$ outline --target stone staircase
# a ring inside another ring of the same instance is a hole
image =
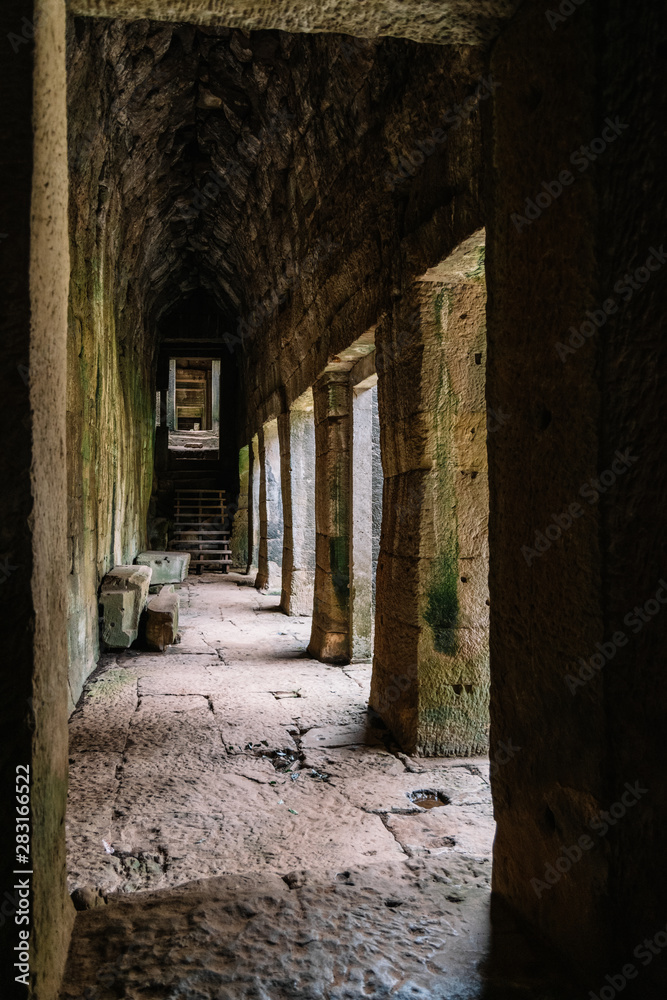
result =
[[[231,550],[228,530],[226,524],[225,492],[221,490],[198,488],[185,488],[177,487],[175,492],[174,507],[174,528],[169,545],[170,549],[191,553],[190,569],[201,575],[203,567],[210,570],[218,569],[226,573],[231,562]]]

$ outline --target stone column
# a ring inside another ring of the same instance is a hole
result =
[[[0,764],[0,793],[7,815],[0,837],[0,882],[4,899],[0,927],[0,979],[5,998],[33,996],[51,1000],[57,996],[75,913],[66,889],[65,819],[68,763],[67,582],[76,555],[75,538],[68,553],[66,453],[66,372],[69,275],[66,89],[66,10],[60,0],[42,0],[38,3],[8,0],[0,6],[0,35],[4,47],[0,65],[0,87],[6,98],[0,106],[0,179],[4,196],[0,231],[0,285],[4,302],[0,317],[0,380],[3,404],[10,417],[3,423],[4,439],[0,455],[0,583],[4,623],[2,692],[0,710],[5,747]],[[30,859],[31,915],[29,925],[17,925],[14,915],[17,860],[15,822],[17,785],[30,784]],[[19,929],[30,930],[30,988],[15,979],[24,971],[15,968]]]
[[[156,474],[158,479],[168,471],[169,454],[168,450],[169,442],[168,412],[169,408],[169,384],[170,380],[169,363],[167,358],[162,358],[158,364],[156,376],[156,388],[159,393],[160,405],[156,430],[155,455],[154,462]]]
[[[369,661],[372,654],[373,606],[373,386],[362,383],[352,389],[351,500],[351,545],[350,549],[351,583],[350,625],[351,629],[351,658],[353,662]]]
[[[315,440],[313,390],[308,390],[292,404],[289,413],[281,415],[278,419],[280,441],[284,527],[281,609],[288,615],[312,615],[313,606],[315,566]]]
[[[406,749],[427,755],[470,755],[488,748],[489,655],[488,650],[488,492],[486,458],[485,367],[485,293],[482,236],[462,248],[464,265],[456,264],[452,275],[446,263],[428,273],[406,296],[391,328],[381,332],[377,357],[385,471],[383,534],[378,569],[375,653],[371,701]]]
[[[232,567],[246,573],[251,554],[250,550],[249,521],[250,491],[251,487],[250,476],[249,446],[244,446],[239,453],[239,490],[238,501],[234,509],[229,511],[233,514],[231,541]]]
[[[350,582],[349,559],[350,529],[350,397],[349,372],[325,372],[313,385],[315,423],[316,461],[315,487],[316,509],[316,553],[315,594],[311,638],[308,650],[311,655],[324,662],[347,663],[350,659]]]
[[[221,363],[220,359],[213,359],[212,363],[210,379],[210,392],[211,428],[217,435],[217,447],[220,448],[220,404],[221,382]]]
[[[633,950],[665,929],[667,795],[664,778],[664,726],[667,704],[665,577],[665,490],[667,405],[664,321],[667,304],[664,176],[654,166],[664,160],[661,130],[655,127],[667,114],[667,95],[661,78],[665,33],[665,7],[648,5],[643,10],[591,1],[552,27],[539,4],[525,4],[493,49],[491,72],[502,84],[495,93],[489,149],[493,162],[489,195],[489,407],[509,418],[489,440],[491,575],[492,752],[502,740],[522,749],[492,773],[496,827],[493,888],[569,960],[579,966],[595,994],[612,995],[606,977],[628,961],[637,965],[639,997],[664,997],[667,986],[664,952],[646,967]],[[648,790],[603,835],[589,824],[620,801],[633,802],[625,783]],[[591,845],[570,868],[562,852],[585,836]],[[557,863],[568,871],[549,885],[544,872]]]
[[[373,632],[375,628],[376,594],[376,580],[381,538],[383,485],[384,479],[381,455],[381,447],[377,384],[371,389],[372,399],[372,598]]]
[[[280,594],[283,539],[283,520],[281,486],[280,452],[277,419],[266,422],[259,433],[259,464],[260,468],[259,491],[259,548],[258,569],[255,585],[256,589]]]
[[[260,483],[259,440],[259,435],[255,434],[252,439],[249,451],[250,466],[249,471],[249,533],[248,572],[257,570],[259,554],[259,536],[260,528],[259,505]]]
[[[167,425],[169,430],[174,430],[178,429],[178,421],[176,401],[176,358],[169,358],[169,368],[167,398]]]

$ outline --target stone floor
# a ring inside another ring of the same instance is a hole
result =
[[[246,576],[192,576],[182,588],[181,643],[161,655],[127,652],[103,658],[71,720],[68,832],[70,885],[79,908],[62,998],[153,1000],[380,1000],[464,1000],[574,997],[505,917],[490,924],[490,884],[493,825],[487,761],[406,758],[366,711],[371,666],[329,667],[306,657],[310,619],[285,617],[277,611],[278,597],[257,594]],[[422,809],[412,797],[425,791],[438,805]]]

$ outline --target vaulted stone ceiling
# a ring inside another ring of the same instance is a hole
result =
[[[311,261],[318,268],[329,247],[364,239],[391,240],[403,224],[412,229],[453,193],[434,156],[419,168],[419,182],[404,190],[391,179],[400,159],[442,123],[442,113],[472,90],[483,65],[478,49],[454,49],[393,39],[362,40],[344,36],[294,34],[154,22],[72,18],[69,43],[70,160],[74,246],[87,264],[105,252],[114,268],[115,302],[133,301],[151,322],[193,289],[205,288],[213,295],[231,329],[279,289],[290,289],[296,269]],[[469,170],[469,139],[452,129],[446,153],[465,178]]]

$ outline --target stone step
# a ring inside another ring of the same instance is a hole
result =
[[[201,509],[219,511],[224,505],[220,503],[203,502],[199,504],[191,502],[186,503],[176,501],[176,509],[189,510],[196,510]]]
[[[198,532],[194,531],[183,532],[178,534],[189,536],[182,538],[174,538],[171,543],[170,548],[189,544],[193,542],[226,542],[229,538],[229,534],[224,532]]]
[[[192,547],[188,550],[191,556],[191,564],[196,561],[195,556],[226,554],[230,554],[230,548],[214,549],[200,549]]]
[[[226,567],[231,565],[231,558],[226,559],[205,559],[195,560],[191,563],[191,567],[216,566]]]
[[[201,535],[207,535],[219,537],[229,537],[229,532],[223,529],[215,530],[217,529],[204,529],[202,528],[195,532]],[[179,530],[174,532],[174,536],[189,534],[195,533],[194,528],[192,531],[182,530],[184,531]]]

